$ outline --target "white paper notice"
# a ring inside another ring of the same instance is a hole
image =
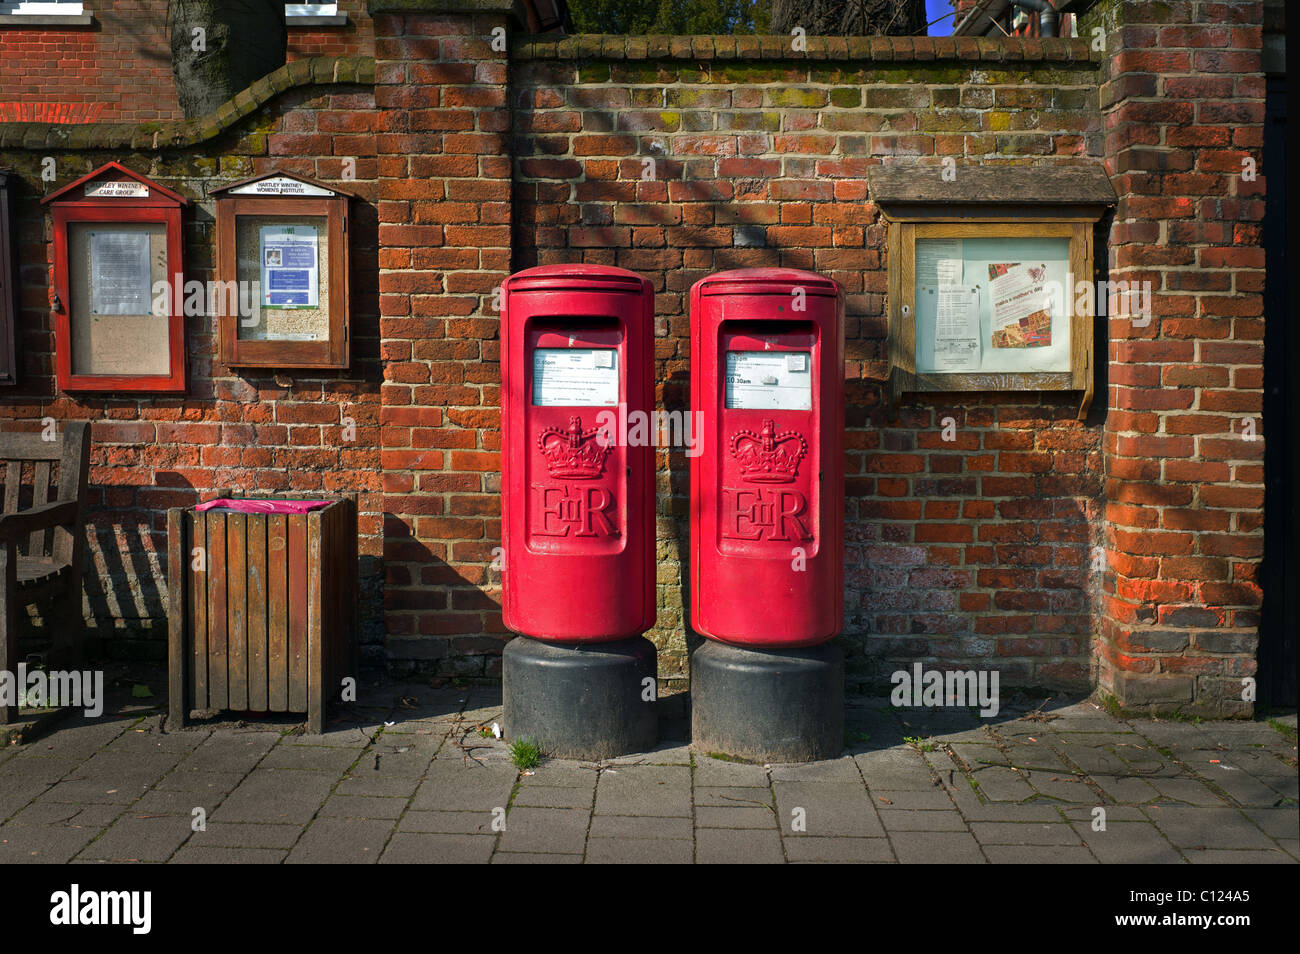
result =
[[[139,231],[123,232],[103,232],[90,232],[91,312],[98,315],[145,315],[151,313],[150,238],[148,233]]]
[[[979,369],[981,358],[978,288],[972,286],[948,285],[940,288],[937,295],[937,311],[935,327],[934,370],[940,372],[974,371]]]
[[[934,288],[960,284],[962,280],[963,249],[961,239],[953,240],[920,240],[916,242],[915,251],[916,284],[918,288]]]
[[[614,406],[618,405],[619,389],[617,350],[610,348],[594,349],[572,348],[537,348],[533,354],[533,406]]]
[[[725,407],[731,409],[761,409],[810,410],[812,405],[811,388],[810,352],[728,351],[726,355],[726,376]]]

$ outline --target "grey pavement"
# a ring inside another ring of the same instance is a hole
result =
[[[157,701],[119,698],[99,720],[68,716],[43,738],[0,750],[0,863],[755,863],[759,862],[1044,863],[1296,863],[1300,856],[1295,714],[1248,722],[1204,723],[1115,719],[1089,700],[1024,705],[987,720],[965,710],[894,710],[879,698],[849,699],[845,750],[839,758],[811,764],[744,764],[690,749],[684,734],[684,698],[665,698],[665,741],[653,751],[598,763],[552,760],[521,772],[489,727],[502,719],[499,687],[441,687],[378,681],[364,690],[361,704],[335,711],[326,734],[309,737],[291,716],[242,721],[232,713],[169,732]]]

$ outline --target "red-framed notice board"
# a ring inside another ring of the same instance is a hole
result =
[[[182,210],[188,205],[188,199],[113,161],[43,198],[53,217],[55,366],[58,387],[64,391],[184,392],[186,384],[183,288]]]

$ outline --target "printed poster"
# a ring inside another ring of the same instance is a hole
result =
[[[990,300],[992,304],[992,348],[1025,348],[1051,346],[1051,311],[1046,288],[1047,264],[991,263],[988,267],[990,282]]]
[[[318,279],[319,246],[317,227],[307,225],[283,226],[277,225],[260,227],[262,301],[263,307],[286,308],[315,308],[319,306]]]

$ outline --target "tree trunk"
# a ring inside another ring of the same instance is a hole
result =
[[[789,34],[795,27],[801,27],[811,36],[925,35],[925,0],[771,0],[771,29],[773,34]]]
[[[188,119],[209,113],[257,80],[286,63],[287,37],[283,0],[168,0],[168,19],[173,72],[180,106]]]

